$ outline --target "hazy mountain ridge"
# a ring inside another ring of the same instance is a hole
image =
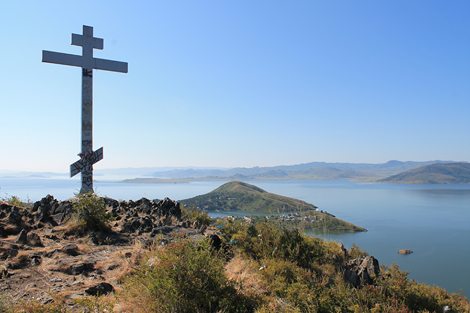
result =
[[[382,182],[413,184],[438,184],[461,183],[470,183],[470,163],[462,162],[454,162],[450,163],[438,163],[424,166],[406,171],[380,180]]]
[[[408,161],[389,161],[381,164],[359,163],[338,163],[314,162],[291,165],[284,165],[268,167],[256,167],[246,168],[242,167],[232,168],[163,168],[153,167],[131,168],[97,169],[95,175],[98,180],[119,180],[134,183],[157,183],[203,181],[255,180],[351,180],[369,182],[375,182],[403,172],[424,166],[439,163],[458,163],[451,161],[426,161],[422,162]],[[0,174],[0,178],[39,178],[68,178],[68,173],[36,172],[19,172],[2,170]]]
[[[445,161],[427,161],[423,162],[405,161],[394,161],[379,164],[359,163],[338,163],[314,162],[292,165],[286,165],[267,167],[263,167],[220,169],[175,169],[171,170],[155,171],[144,177],[126,180],[126,182],[150,183],[169,182],[184,182],[206,180],[299,180],[305,179],[316,180],[332,180],[345,179],[361,181],[376,181],[402,172],[407,170]]]

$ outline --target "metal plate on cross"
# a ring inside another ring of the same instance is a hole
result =
[[[79,173],[83,171],[84,168],[88,165],[90,166],[94,164],[103,159],[103,147],[99,148],[99,149],[88,155],[83,155],[82,154],[81,159],[70,165],[70,173],[71,177],[72,177]]]

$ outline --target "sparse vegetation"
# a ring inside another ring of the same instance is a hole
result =
[[[212,249],[207,241],[197,242],[184,240],[157,250],[132,274],[126,279],[123,295],[124,301],[137,312],[173,312],[177,313],[192,312],[198,313],[223,312],[249,312],[254,310],[254,300],[237,293],[233,283],[228,280],[224,274],[224,259],[222,255]]]
[[[81,299],[76,300],[73,307],[64,302],[58,295],[53,302],[45,304],[33,300],[27,301],[20,301],[16,303],[9,302],[5,300],[0,299],[0,313],[71,313],[75,312],[98,313],[108,313],[113,312],[113,309],[116,299],[107,296],[99,297],[84,297]]]
[[[232,258],[211,249],[206,241],[200,242],[185,240],[156,249],[143,261],[136,271],[127,278],[121,300],[130,307],[140,303],[139,312],[252,312],[260,313],[271,312],[316,312],[320,313],[341,312],[359,313],[366,312],[442,312],[444,306],[449,306],[453,312],[470,312],[470,303],[462,296],[448,293],[440,288],[417,283],[408,279],[407,275],[395,266],[382,268],[382,273],[373,284],[355,288],[345,280],[343,274],[345,261],[366,256],[365,252],[354,246],[347,252],[338,244],[304,236],[297,230],[281,228],[274,224],[265,222],[252,224],[235,220],[221,225],[221,234],[225,247],[231,251]]]
[[[109,230],[108,221],[110,220],[110,216],[106,210],[106,206],[104,200],[100,197],[93,193],[85,193],[77,195],[73,202],[73,216],[72,220],[73,226],[81,230],[98,231]]]
[[[13,302],[0,298],[0,313],[116,312],[157,313],[217,313],[221,312],[265,313],[269,312],[316,313],[361,313],[366,312],[381,313],[442,312],[446,305],[454,312],[470,312],[470,303],[464,296],[451,294],[440,288],[418,283],[409,279],[407,275],[396,266],[381,267],[380,274],[378,262],[355,245],[347,251],[341,244],[303,235],[301,230],[270,221],[226,218],[215,221],[215,225],[210,225],[207,213],[183,208],[182,217],[170,225],[175,231],[168,233],[159,233],[154,236],[133,234],[134,246],[122,246],[92,247],[93,241],[74,236],[81,242],[75,248],[79,255],[70,254],[64,246],[59,250],[55,247],[50,251],[55,259],[44,257],[41,267],[55,264],[51,269],[70,282],[83,275],[70,274],[69,269],[77,265],[83,268],[88,257],[94,253],[115,250],[92,264],[93,270],[114,285],[114,293],[96,297],[83,297],[78,300],[60,297],[45,305],[40,302],[48,299],[40,295],[23,302]],[[73,200],[74,224],[97,233],[106,228],[109,219],[103,199],[93,194],[84,194]],[[12,261],[20,267],[8,266],[6,279],[16,279],[23,263],[28,264],[33,271],[31,257],[22,250]],[[357,277],[366,271],[369,276],[369,267],[373,267],[370,279],[361,279],[360,284],[350,280],[351,272]],[[208,226],[203,237],[198,227]],[[360,267],[361,272],[353,266],[366,263],[366,267]],[[67,258],[69,263],[55,262]],[[184,226],[188,220],[193,228]],[[83,286],[73,292],[83,292]],[[58,239],[61,234],[58,230],[55,234]],[[87,278],[87,286],[93,285]]]
[[[192,223],[196,228],[199,228],[203,226],[207,226],[211,223],[211,219],[208,214],[207,212],[200,210],[192,208],[188,208],[183,205],[181,205],[182,216],[182,220],[188,221]]]
[[[20,197],[16,196],[13,195],[2,199],[1,200],[9,204],[10,205],[20,207],[24,207],[28,205],[29,201],[25,202],[20,199]]]

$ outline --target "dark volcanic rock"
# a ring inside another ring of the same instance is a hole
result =
[[[144,198],[136,201],[119,202],[119,207],[113,207],[113,212],[117,212],[118,210],[125,211],[125,215],[122,223],[121,232],[126,233],[151,233],[153,237],[158,233],[167,233],[174,229],[172,228],[160,228],[166,226],[174,226],[181,223],[181,210],[179,202],[171,200],[167,198],[163,200],[151,200]]]
[[[113,227],[120,228],[122,233],[133,234],[154,233],[169,233],[173,229],[167,228],[159,228],[169,226],[173,227],[178,225],[184,227],[189,227],[188,223],[181,220],[181,212],[180,203],[167,198],[160,200],[150,200],[146,198],[142,198],[136,201],[119,201],[109,198],[103,198],[108,212],[114,219]],[[36,230],[51,226],[57,226],[63,224],[69,220],[73,213],[73,206],[72,201],[59,201],[49,194],[39,201],[35,202],[31,208],[20,208],[4,203],[0,203],[0,237],[6,237],[10,235],[18,235],[23,229],[23,233],[18,236],[18,243],[28,244],[28,239],[24,236],[31,230]],[[41,239],[32,233],[29,245],[38,246],[42,246]],[[109,241],[100,239],[98,242]]]
[[[27,244],[27,231],[24,229],[22,229],[15,242],[21,244]]]
[[[208,237],[210,238],[210,242],[212,247],[213,248],[218,251],[221,247],[222,245],[222,241],[219,236],[215,234],[212,234]]]
[[[53,211],[59,204],[59,203],[53,196],[49,195],[46,196],[39,201],[38,201],[33,204],[33,208],[32,211],[35,212],[35,220],[38,222],[54,224],[58,224],[52,220],[51,215]]]
[[[11,247],[7,248],[0,248],[1,250],[0,256],[0,260],[4,260],[16,257],[18,254],[18,249]]]
[[[36,266],[40,264],[42,260],[41,256],[37,255],[32,255],[31,258],[31,265]]]
[[[139,218],[132,218],[123,223],[122,230],[122,231],[126,233],[134,233],[138,231],[141,225],[140,220]]]
[[[31,266],[31,261],[29,257],[25,255],[23,255],[12,261],[6,266],[10,269],[16,270],[17,269],[22,269],[28,267],[30,264]]]
[[[114,287],[110,284],[105,282],[102,282],[85,290],[85,293],[92,296],[97,296],[106,295],[114,291]]]
[[[179,220],[180,218],[181,220],[181,212],[180,203],[176,201],[174,201],[168,198],[164,198],[166,199],[161,200],[157,203],[157,207],[160,214],[161,215],[168,217],[174,217]]]
[[[172,226],[160,226],[162,227],[157,227],[153,228],[150,235],[153,237],[157,235],[158,234],[167,234],[173,231],[176,227]]]
[[[70,219],[72,215],[73,209],[72,203],[69,201],[62,201],[56,206],[54,206],[50,216],[55,223],[59,224],[59,225],[64,223]]]
[[[365,256],[367,257],[358,258],[351,260],[347,262],[346,267],[344,274],[344,279],[356,288],[361,286],[373,284],[376,279],[380,273],[379,261],[372,256]]]
[[[72,256],[76,256],[80,254],[78,247],[76,244],[71,243],[64,246],[61,250],[63,252],[67,254],[68,255]]]
[[[39,247],[43,247],[45,245],[43,245],[41,240],[39,236],[34,232],[29,232],[27,235],[27,244],[31,246]]]
[[[65,272],[68,274],[72,275],[87,274],[93,271],[94,271],[94,263],[88,262],[84,262],[82,263],[74,264],[69,267]]]
[[[120,205],[119,201],[112,199],[113,198],[104,197],[103,199],[106,205],[107,206],[113,208],[118,208]]]

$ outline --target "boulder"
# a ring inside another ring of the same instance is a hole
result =
[[[85,293],[92,296],[99,296],[106,295],[114,291],[114,287],[110,284],[105,282],[102,282],[100,283],[87,289],[86,288]]]
[[[0,260],[4,260],[16,257],[18,254],[18,249],[12,247],[8,247],[10,248],[2,249],[0,251],[1,251],[0,256]]]
[[[20,233],[17,237],[15,241],[16,243],[23,244],[27,244],[27,231],[24,229],[22,229]]]
[[[9,224],[19,225],[22,224],[22,216],[18,208],[14,206],[11,206],[10,208],[10,212],[8,215],[8,216],[7,220]]]
[[[65,272],[68,274],[73,275],[78,275],[83,274],[85,275],[93,271],[94,271],[94,263],[88,262],[84,262],[82,263],[74,264],[69,267]]]
[[[40,255],[32,255],[31,258],[31,264],[32,266],[36,266],[40,264],[41,264],[42,259]]]
[[[72,256],[76,256],[80,254],[78,247],[76,244],[71,243],[62,247],[61,251],[68,255]]]
[[[353,286],[357,288],[366,285],[372,285],[380,273],[379,261],[372,256],[366,256],[360,258],[352,259],[346,263],[346,267],[344,273],[344,279]]]
[[[134,233],[138,231],[140,229],[141,225],[140,219],[135,217],[131,217],[133,218],[128,218],[124,223],[122,227],[122,232],[129,233]]]
[[[8,224],[10,225],[5,225],[3,229],[3,234],[5,237],[11,235],[18,235],[23,228],[18,224],[17,225],[13,224]]]
[[[31,260],[28,256],[24,255],[19,255],[15,260],[14,258],[11,262],[7,263],[7,267],[14,270],[21,269],[28,267],[30,264],[31,266]]]
[[[45,245],[43,245],[41,240],[39,236],[39,235],[34,232],[29,232],[27,235],[27,244],[31,246],[38,247],[42,247]]]
[[[211,245],[213,249],[218,250],[216,251],[220,250],[220,249],[222,245],[222,241],[219,236],[215,234],[212,234],[209,236]]]
[[[39,201],[36,201],[33,205],[32,211],[35,213],[35,218],[37,222],[46,222],[49,217],[50,205],[51,199],[53,199],[52,195],[47,195],[47,196],[43,198]]]
[[[69,201],[63,201],[58,203],[58,205],[53,207],[53,209],[51,213],[51,217],[54,222],[60,225],[68,221],[72,216],[73,210],[73,206],[71,202]]]
[[[113,199],[108,197],[104,197],[103,199],[105,203],[105,205],[114,209],[114,208],[118,208],[120,205],[119,201]]]
[[[152,229],[150,236],[153,237],[159,234],[167,234],[173,231],[176,228],[173,226],[163,226],[159,227],[156,227]]]

